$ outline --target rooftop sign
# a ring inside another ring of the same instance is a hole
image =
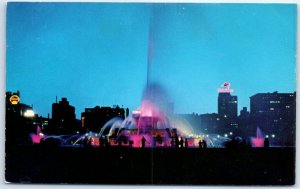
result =
[[[220,93],[229,93],[233,92],[233,89],[230,89],[230,83],[229,82],[225,82],[220,86],[223,88],[219,88],[218,91]]]
[[[19,96],[15,95],[12,95],[9,100],[12,105],[16,105],[19,104],[20,100]]]

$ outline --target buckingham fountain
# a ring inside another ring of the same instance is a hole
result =
[[[156,82],[152,82],[151,73],[151,65],[153,64],[154,44],[155,41],[153,33],[154,29],[153,15],[150,15],[148,43],[146,86],[142,98],[140,107],[133,111],[130,116],[126,117],[124,120],[118,117],[113,118],[104,125],[99,125],[99,132],[89,132],[83,135],[77,134],[69,137],[55,136],[40,136],[40,133],[32,135],[34,140],[37,141],[40,137],[46,140],[50,138],[55,139],[60,141],[60,144],[68,146],[81,146],[87,144],[90,146],[126,146],[135,148],[140,147],[169,147],[190,147],[223,147],[223,142],[230,140],[230,139],[211,134],[211,135],[200,133],[202,134],[197,134],[193,131],[193,127],[188,122],[173,115],[168,109],[169,102],[170,100],[166,94],[164,87],[160,84]]]

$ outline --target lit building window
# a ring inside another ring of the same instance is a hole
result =
[[[270,101],[271,105],[273,103],[280,103],[280,101]]]

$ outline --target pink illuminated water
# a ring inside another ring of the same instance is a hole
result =
[[[252,147],[263,147],[264,145],[264,138],[260,129],[261,128],[257,128],[256,135],[256,137],[251,137],[251,141]]]
[[[32,141],[33,144],[39,144],[41,140],[42,138],[43,140],[44,136],[42,132],[41,134],[41,129],[38,125],[37,127],[37,132],[36,133],[32,133],[30,134]]]

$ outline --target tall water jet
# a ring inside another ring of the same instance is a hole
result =
[[[263,147],[264,145],[264,138],[262,133],[259,127],[257,127],[256,133],[256,137],[251,137],[251,141],[252,147]]]
[[[146,87],[148,87],[150,83],[150,74],[151,66],[153,55],[153,42],[154,44],[153,37],[153,14],[152,9],[149,16],[149,21],[148,38],[148,45],[147,62],[147,70]]]

